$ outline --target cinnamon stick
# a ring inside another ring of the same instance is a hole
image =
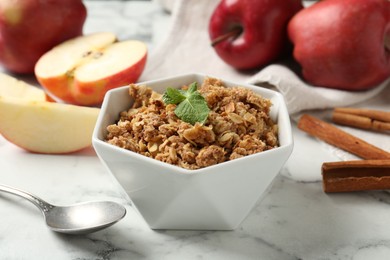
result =
[[[364,159],[390,159],[390,153],[387,152],[375,146],[368,143],[363,140],[348,133],[332,125],[312,116],[305,114],[300,119],[298,123],[298,128],[306,132],[311,135],[316,137],[328,143],[346,151],[347,151]]]
[[[390,130],[390,112],[381,111],[375,110],[359,109],[351,108],[335,108],[332,117],[332,121],[338,124],[364,129],[385,132]]]
[[[376,120],[390,123],[390,112],[377,110],[362,109],[354,108],[347,108],[339,107],[334,109],[335,112],[350,114],[367,117]]]
[[[323,163],[322,168],[323,186],[323,190],[328,193],[335,192],[344,192],[370,190],[377,190],[390,189],[390,160],[360,160],[356,161],[351,161],[329,162]]]

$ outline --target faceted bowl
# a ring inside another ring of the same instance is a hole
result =
[[[283,97],[280,93],[267,89],[251,85],[222,80],[227,87],[238,86],[249,88],[272,101],[271,116],[279,125],[279,147],[252,155],[196,170],[189,170],[153,159],[109,144],[104,141],[107,132],[106,127],[118,120],[120,112],[129,108],[132,102],[127,86],[108,91],[104,99],[92,138],[93,145],[98,156],[107,169],[116,179],[129,199],[148,224],[153,229],[219,230],[233,230],[242,222],[262,196],[266,194],[272,182],[291,154],[293,146],[293,141],[289,116]],[[197,74],[188,74],[143,83],[160,93],[164,92],[166,87],[178,87],[196,81],[200,84],[207,75]]]

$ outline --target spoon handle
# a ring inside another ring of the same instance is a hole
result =
[[[54,206],[48,203],[36,196],[24,191],[18,189],[3,185],[0,185],[0,191],[2,191],[19,196],[28,200],[38,207],[38,208],[44,212],[47,212],[54,207]]]

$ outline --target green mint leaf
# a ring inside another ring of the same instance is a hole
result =
[[[167,89],[163,96],[163,101],[167,104],[177,104],[175,111],[176,116],[177,116],[182,120],[193,125],[197,122],[204,123],[207,119],[210,110],[205,99],[197,90],[197,82],[193,82],[189,87],[187,91],[183,90],[179,90],[170,88]]]
[[[197,90],[197,82],[193,82],[192,85],[191,83],[187,91],[187,94],[190,95],[196,92]]]
[[[175,114],[182,120],[193,125],[197,122],[199,122],[203,124],[207,119],[210,110],[204,98],[199,92],[195,92],[194,94],[190,96],[185,100],[178,105],[175,110]]]
[[[182,101],[186,99],[186,97],[182,92],[177,89],[171,88],[167,88],[166,92],[163,94],[162,98],[164,103],[167,104],[178,104],[182,102]]]

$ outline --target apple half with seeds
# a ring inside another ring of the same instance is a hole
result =
[[[137,82],[144,69],[147,58],[147,47],[143,42],[134,40],[119,41],[114,33],[107,32],[100,32],[71,39],[62,43],[46,53],[39,59],[35,67],[35,75],[39,82],[53,99],[72,104],[87,106],[100,106],[106,92],[111,89]]]

